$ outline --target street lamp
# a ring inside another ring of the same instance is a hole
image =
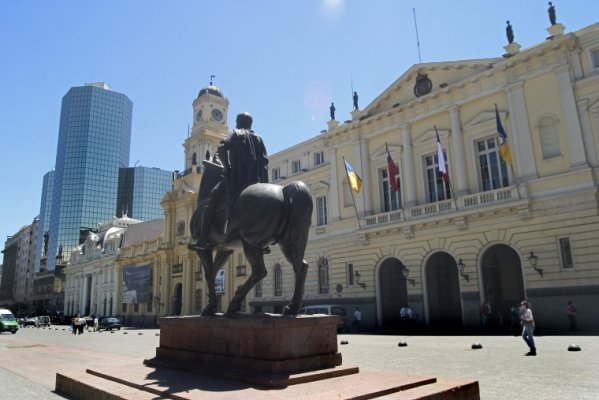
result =
[[[529,256],[527,258],[534,270],[543,278],[543,269],[537,267],[538,263],[538,256],[535,255],[533,251],[531,251]]]
[[[463,279],[465,279],[468,283],[469,281],[469,274],[464,273],[465,268],[465,264],[463,262],[461,258],[460,258],[458,263],[457,265],[459,269],[459,272]]]
[[[356,270],[354,276],[355,274],[355,281],[364,291],[366,288],[366,283],[360,282],[361,275],[358,270]]]
[[[402,274],[406,280],[408,282],[413,286],[415,286],[415,279],[411,278],[408,278],[410,270],[407,267],[403,266],[405,267],[401,270]]]

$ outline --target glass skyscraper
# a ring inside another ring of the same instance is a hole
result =
[[[98,223],[111,219],[115,213],[117,198],[119,168],[128,166],[131,134],[132,103],[125,95],[112,91],[109,86],[103,83],[91,83],[83,86],[71,88],[63,98],[60,121],[58,144],[57,148],[49,232],[48,253],[48,269],[54,269],[56,257],[60,252],[66,261],[73,247],[79,244],[80,230],[95,229]]]
[[[172,189],[173,172],[155,168],[139,166],[139,167],[120,168],[119,174],[117,206],[115,216],[122,217],[125,213],[128,217],[144,221],[164,218],[164,212],[160,204],[160,202],[165,193]]]
[[[36,250],[34,268],[35,273],[40,271],[40,261],[47,256],[44,254],[45,240],[45,233],[49,231],[52,200],[54,181],[54,169],[45,174],[43,180],[42,194],[41,201],[39,219],[40,219],[38,233],[36,240]]]

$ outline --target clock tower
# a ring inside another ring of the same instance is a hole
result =
[[[211,157],[215,152],[220,141],[228,135],[228,127],[227,123],[229,100],[223,96],[222,91],[211,83],[211,84],[201,89],[197,97],[193,102],[193,122],[191,134],[185,141],[184,145],[185,149],[185,169],[197,167],[202,167],[201,161],[205,158],[208,151]]]

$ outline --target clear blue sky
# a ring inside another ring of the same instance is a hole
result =
[[[360,96],[360,109],[365,107],[411,66],[419,62],[413,12],[416,8],[422,62],[451,61],[502,56],[506,44],[505,23],[510,19],[517,41],[524,49],[546,39],[549,24],[546,0],[471,1],[395,0],[88,0],[84,1],[0,0],[0,135],[1,141],[0,174],[0,248],[4,248],[4,240],[38,216],[43,175],[55,166],[61,99],[71,87],[98,81],[106,82],[116,91],[126,94],[134,104],[130,163],[172,170],[184,168],[183,143],[192,120],[191,104],[200,89],[209,83],[211,73],[230,102],[229,126],[237,112],[248,111],[254,115],[254,129],[263,136],[270,154],[319,134],[326,126],[331,101],[335,102],[337,120],[349,119],[352,107],[351,83]],[[556,1],[557,17],[569,33],[599,21],[599,1],[595,0]]]

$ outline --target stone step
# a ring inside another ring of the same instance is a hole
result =
[[[125,399],[130,400],[157,400],[157,395],[132,387],[91,375],[85,372],[71,373],[67,376],[60,373],[56,373],[56,385],[55,390],[58,394],[63,395],[70,399],[81,400],[121,400]]]
[[[436,382],[429,384],[415,387],[408,390],[395,393],[381,398],[385,400],[468,400],[480,398],[478,382],[474,381],[460,380],[451,380],[443,378],[438,378]]]
[[[290,400],[312,400],[373,399],[474,400],[479,399],[478,383],[474,381],[439,379],[432,377],[413,376],[394,372],[379,372],[369,371],[317,381],[298,384],[275,390],[259,387],[236,381],[225,380],[171,369],[157,368],[137,364],[106,369],[96,370],[89,369],[85,372],[66,375],[57,373],[56,384],[56,391],[75,400],[125,400],[145,400],[161,398],[179,400],[222,400],[234,398],[242,398],[246,400]]]

